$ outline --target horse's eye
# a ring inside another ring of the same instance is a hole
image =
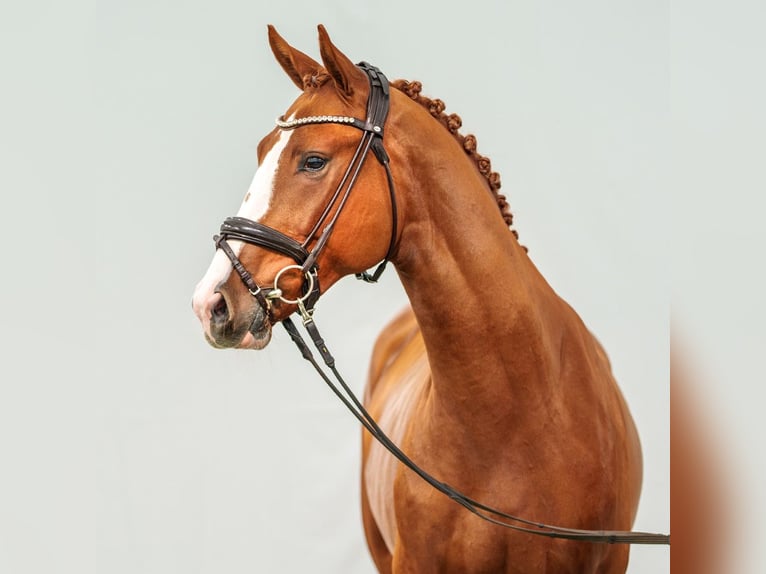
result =
[[[303,164],[302,169],[306,171],[315,172],[322,170],[325,166],[327,162],[324,158],[317,156],[310,156],[305,159]]]

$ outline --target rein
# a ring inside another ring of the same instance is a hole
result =
[[[364,62],[358,65],[368,76],[371,86],[365,121],[345,116],[315,116],[286,120],[280,117],[276,123],[281,130],[289,130],[311,124],[333,123],[353,126],[363,132],[361,140],[344,175],[324,211],[302,244],[278,231],[261,223],[238,217],[227,218],[221,226],[220,235],[214,236],[216,247],[222,249],[248,289],[271,318],[271,301],[275,299],[297,305],[305,328],[326,366],[332,373],[340,388],[318,363],[290,316],[282,320],[282,324],[304,358],[309,362],[332,391],[371,435],[398,460],[431,486],[485,521],[513,530],[545,537],[611,544],[670,544],[670,535],[631,531],[589,530],[560,527],[526,519],[498,510],[473,499],[434,477],[416,464],[388,437],[352,391],[335,366],[335,360],[319,332],[313,317],[314,306],[320,293],[316,261],[327,241],[356,181],[368,152],[372,150],[386,172],[392,208],[392,228],[390,244],[384,259],[372,273],[357,274],[357,278],[369,282],[377,282],[394,252],[397,233],[397,213],[394,186],[387,154],[383,146],[383,127],[389,110],[389,88],[387,78],[376,68]],[[275,275],[273,288],[263,288],[257,284],[227,243],[227,239],[235,239],[276,251],[293,259],[297,264],[287,266]],[[306,278],[301,296],[296,299],[286,299],[278,286],[281,275],[289,269],[299,269]],[[310,252],[307,245],[319,233],[313,248]],[[329,215],[337,203],[335,213],[327,223]]]

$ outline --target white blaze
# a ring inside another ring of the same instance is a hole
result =
[[[274,189],[274,180],[281,155],[290,138],[292,131],[280,131],[277,140],[273,146],[267,153],[262,163],[257,169],[248,191],[236,216],[244,217],[258,222],[265,214],[269,206]]]
[[[274,181],[280,158],[290,138],[292,131],[281,131],[276,142],[266,155],[257,170],[247,193],[236,215],[257,221],[264,216],[268,209],[274,189]],[[206,273],[195,289],[193,297],[193,308],[208,334],[212,306],[216,299],[215,292],[219,285],[227,280],[232,268],[231,263],[228,258],[221,250],[217,250],[211,263]],[[228,242],[235,254],[239,255],[244,243],[237,240],[232,240]]]

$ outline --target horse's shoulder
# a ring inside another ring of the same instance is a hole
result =
[[[396,372],[405,369],[419,356],[424,355],[425,351],[421,333],[415,316],[411,309],[408,305],[384,327],[377,339],[374,346],[370,362],[368,376],[368,383],[364,397],[368,400],[378,384],[384,377],[388,379],[399,379]]]
[[[370,369],[370,376],[365,394],[365,403],[385,433],[395,444],[402,445],[413,414],[422,400],[430,379],[430,369],[421,332],[409,306],[391,321],[380,334],[374,348]],[[365,495],[372,521],[388,552],[393,552],[397,531],[394,500],[394,485],[400,465],[384,448],[365,433],[363,440],[363,470]]]

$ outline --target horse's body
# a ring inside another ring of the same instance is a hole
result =
[[[497,178],[474,152],[474,144],[456,135],[455,116],[447,117],[404,82],[392,90],[385,140],[396,184],[398,231],[392,259],[412,305],[386,328],[375,346],[365,401],[372,415],[409,456],[428,472],[475,499],[506,512],[544,523],[583,529],[630,529],[635,516],[641,485],[641,454],[637,433],[603,350],[574,312],[543,279],[498,212],[505,202],[496,194]],[[369,547],[380,572],[617,573],[627,569],[628,546],[539,538],[484,522],[430,487],[365,435],[363,439],[363,519]],[[356,135],[344,126],[316,125],[266,136],[259,149],[261,164],[272,170],[263,189],[251,189],[240,213],[246,214],[251,193],[270,193],[257,207],[259,220],[303,241],[339,178],[337,170],[349,160]],[[385,179],[371,161],[366,165],[319,263],[323,291],[341,276],[366,269],[384,256],[392,224]],[[366,77],[332,44],[323,29],[319,33],[324,68],[271,32],[272,49],[283,67],[303,93],[284,116],[295,118],[325,114],[363,116],[368,86]],[[218,256],[195,293],[194,306],[214,345],[259,348],[267,344],[270,325],[296,310],[292,305],[274,305],[270,319],[260,313],[241,282]],[[241,262],[265,285],[285,263],[285,257],[257,247],[236,246]],[[306,157],[328,159],[316,175]]]

